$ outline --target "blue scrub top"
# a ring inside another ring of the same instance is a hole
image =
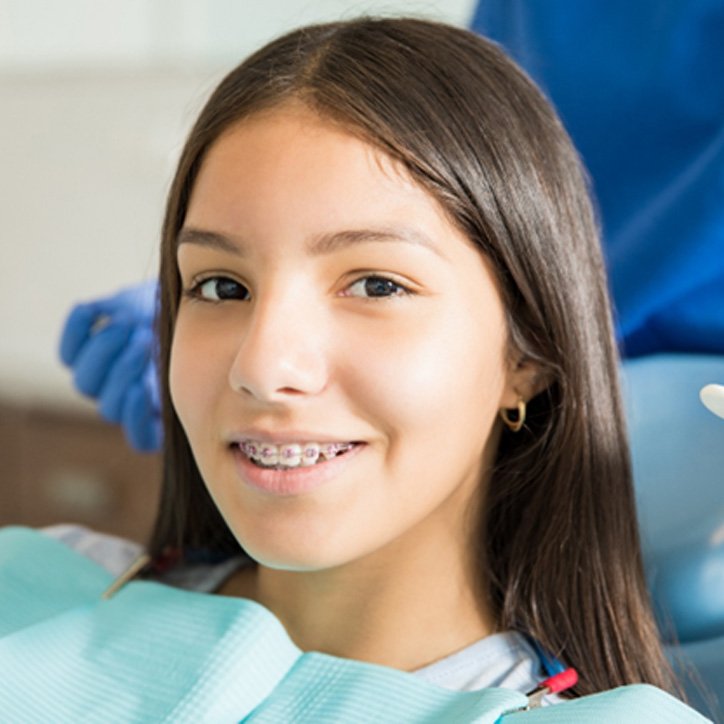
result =
[[[481,0],[475,12],[471,27],[501,44],[525,68],[554,102],[591,175],[603,226],[604,242],[622,352],[631,357],[663,351],[724,353],[724,0],[580,0]]]

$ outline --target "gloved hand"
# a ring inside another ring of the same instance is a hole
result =
[[[152,281],[124,289],[112,296],[76,305],[67,318],[60,342],[60,356],[64,364],[72,369],[75,387],[82,393],[98,401],[98,410],[107,421],[122,424],[127,439],[132,447],[139,451],[155,451],[160,448],[162,439],[158,380],[154,361],[155,353],[155,337],[153,326],[156,308],[157,284]]]

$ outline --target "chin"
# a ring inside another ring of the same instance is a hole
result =
[[[327,569],[342,565],[355,557],[338,544],[332,541],[329,536],[311,536],[308,531],[300,533],[288,531],[273,533],[247,530],[236,536],[241,546],[248,555],[259,564],[270,569],[292,571],[314,571]]]
[[[327,570],[342,565],[345,561],[336,556],[331,558],[328,551],[292,550],[280,550],[279,547],[270,548],[252,549],[245,548],[247,554],[259,564],[269,569],[282,571],[299,572],[309,572]]]

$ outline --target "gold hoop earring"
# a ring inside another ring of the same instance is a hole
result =
[[[500,416],[507,427],[513,432],[517,432],[521,430],[524,424],[526,416],[526,403],[521,397],[517,404],[517,419],[514,420],[510,418],[510,413],[508,409],[504,408],[500,409]]]

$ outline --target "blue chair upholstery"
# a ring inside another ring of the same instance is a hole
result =
[[[683,675],[691,701],[704,711],[707,704],[724,710],[724,421],[707,410],[699,400],[699,390],[707,384],[724,382],[724,356],[694,355],[656,355],[623,362],[623,387],[629,425],[638,511],[647,576],[659,622],[665,637],[672,643],[679,641],[682,647],[670,646],[670,655]],[[692,665],[695,669],[692,676],[685,673]],[[697,676],[705,686],[697,685]]]

